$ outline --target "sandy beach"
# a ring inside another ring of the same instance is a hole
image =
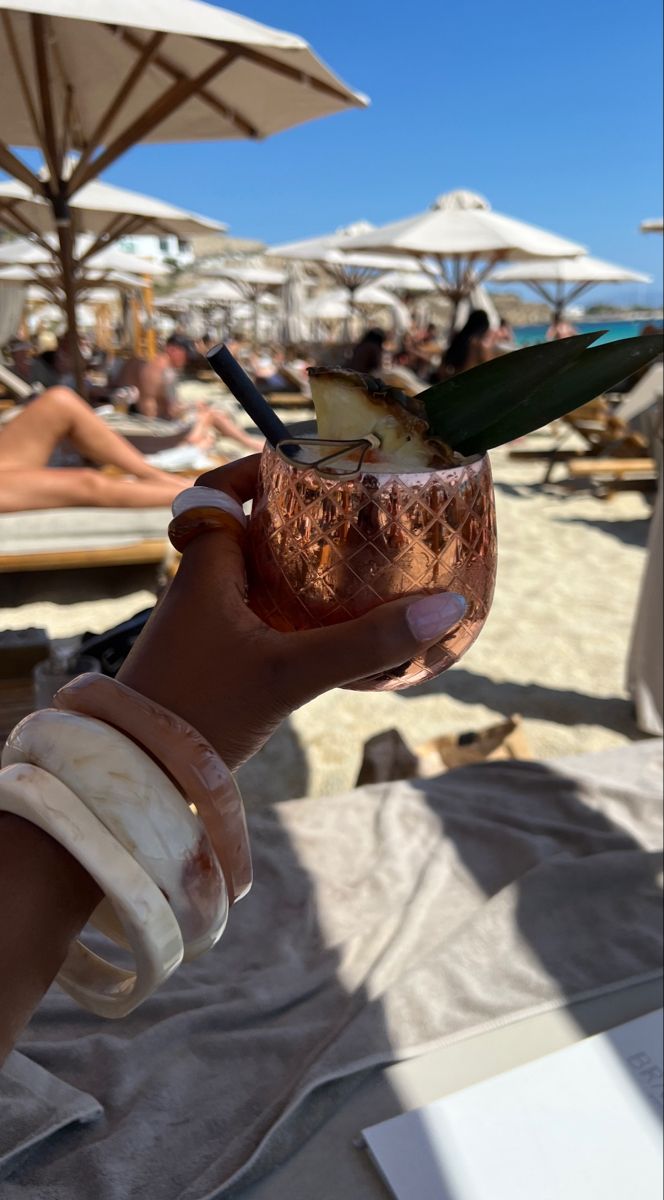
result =
[[[307,794],[324,795],[353,786],[366,737],[396,726],[412,747],[436,735],[478,728],[506,715],[521,712],[528,741],[536,757],[548,757],[609,748],[639,737],[624,686],[625,657],[644,559],[650,509],[646,500],[636,492],[618,493],[605,502],[587,492],[565,495],[541,487],[542,462],[516,462],[503,448],[492,455],[498,507],[499,571],[494,607],[480,640],[457,667],[431,683],[401,694],[331,693],[301,708],[253,761],[241,770],[241,781],[248,803],[258,803]],[[0,628],[44,626],[53,638],[106,629],[153,603],[152,572],[125,569],[103,574],[88,572],[23,578],[13,606],[0,608]]]

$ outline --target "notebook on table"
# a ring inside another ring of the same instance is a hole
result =
[[[662,1087],[663,1083],[662,1014],[659,1010],[407,1113],[363,1130],[366,1145],[376,1167],[397,1200],[628,1200],[662,1200]]]

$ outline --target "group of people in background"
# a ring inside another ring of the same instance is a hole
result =
[[[197,345],[178,332],[169,337],[151,362],[136,356],[108,358],[83,341],[78,345],[85,372],[80,394],[75,388],[75,379],[68,339],[43,338],[35,344],[15,338],[7,350],[11,376],[23,387],[14,407],[3,413],[0,423],[0,512],[72,506],[135,508],[168,505],[191,481],[155,466],[131,441],[130,425],[139,436],[147,430],[171,429],[176,440],[209,450],[220,436],[244,452],[261,450],[264,441],[245,430],[234,415],[235,402],[219,399],[212,405],[201,403],[186,408],[178,397],[178,380],[189,364],[204,365],[204,345]],[[121,436],[108,420],[120,412],[126,419],[127,437]]]
[[[133,355],[110,357],[83,338],[78,345],[85,378],[79,393],[68,338],[45,334],[36,343],[16,338],[8,347],[8,365],[15,376],[30,389],[0,424],[0,511],[79,505],[137,507],[168,504],[188,481],[158,469],[108,422],[110,413],[167,424],[181,433],[182,440],[208,450],[219,436],[237,445],[237,453],[261,449],[263,440],[241,427],[232,399],[215,398],[214,403],[183,404],[178,394],[178,381],[185,372],[206,367],[204,356],[213,339],[207,336],[196,342],[177,330],[167,339],[151,361]],[[433,324],[409,330],[399,343],[377,327],[368,330],[343,362],[352,369],[377,376],[411,394],[513,348],[513,337],[507,322],[492,331],[486,312],[475,310],[446,346]],[[277,401],[281,393],[308,393],[307,369],[315,363],[302,347],[253,346],[245,337],[229,337],[228,345],[262,393]],[[328,354],[339,354],[340,350],[327,346]],[[113,467],[113,473],[99,471],[99,467]]]
[[[178,381],[185,372],[206,367],[205,354],[214,340],[210,334],[195,342],[178,330],[165,341],[151,362],[134,355],[111,358],[82,338],[79,348],[86,381],[78,395],[68,339],[45,335],[36,344],[16,338],[8,347],[8,361],[15,376],[32,390],[22,399],[22,407],[0,423],[0,511],[82,504],[138,507],[169,502],[187,482],[151,466],[143,455],[104,422],[110,412],[169,424],[181,433],[182,440],[208,450],[219,436],[238,446],[236,453],[259,450],[263,440],[247,431],[238,420],[238,405],[229,397],[184,406],[178,394]],[[409,329],[398,339],[377,327],[369,328],[353,347],[324,346],[325,365],[341,365],[376,377],[410,395],[515,349],[514,332],[505,318],[493,329],[486,311],[474,308],[461,328],[445,339],[434,324]],[[255,346],[242,335],[232,335],[226,343],[262,393],[277,402],[283,393],[309,395],[307,371],[317,360],[299,346]],[[572,336],[576,331],[562,316],[555,316],[547,333],[547,341]],[[62,445],[74,446],[74,462],[63,457]],[[117,476],[103,475],[96,467],[113,466]]]
[[[515,348],[513,331],[508,321],[503,318],[496,329],[492,329],[487,313],[480,308],[471,311],[464,325],[452,335],[446,344],[440,337],[435,325],[430,324],[422,329],[412,328],[397,344],[380,328],[369,329],[354,348],[348,363],[351,369],[381,377],[389,385],[399,387],[408,394],[413,395],[430,385],[444,380],[487,361]]]

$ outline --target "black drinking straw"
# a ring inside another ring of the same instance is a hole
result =
[[[275,447],[284,440],[292,440],[290,433],[231,353],[225,344],[218,344],[207,353],[207,358],[212,368],[246,412],[270,444]],[[293,453],[292,446],[289,453]]]

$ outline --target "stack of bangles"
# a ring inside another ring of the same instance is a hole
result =
[[[211,948],[224,933],[230,906],[248,893],[252,880],[249,840],[241,797],[233,776],[210,744],[181,718],[111,677],[91,673],[76,678],[55,695],[54,706],[26,717],[12,732],[3,751],[0,778],[0,809],[26,819],[53,837],[85,868],[104,894],[90,922],[113,942],[132,951],[135,969],[124,969],[98,955],[77,940],[71,946],[56,981],[83,1006],[104,1017],[123,1017],[154,992],[182,962],[196,958]],[[241,506],[226,494],[204,487],[193,487],[176,498],[169,535],[178,550],[199,533],[246,521]]]

